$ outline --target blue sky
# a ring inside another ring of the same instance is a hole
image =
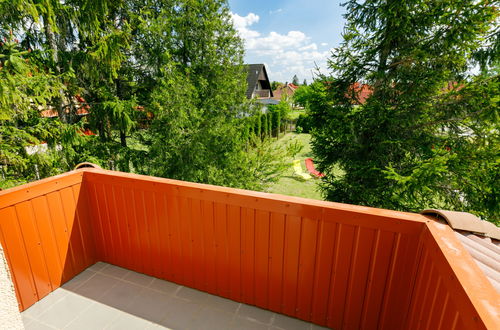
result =
[[[229,0],[235,26],[245,41],[246,54],[245,63],[265,63],[271,81],[291,82],[293,75],[297,74],[301,83],[306,78],[310,83],[312,79],[311,71],[315,68],[315,63],[326,73],[326,60],[330,56],[331,50],[339,45],[344,22],[342,15],[344,11],[339,0],[290,0],[286,1],[240,0]]]

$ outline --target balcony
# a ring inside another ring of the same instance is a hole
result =
[[[441,328],[476,329],[493,328],[500,323],[496,291],[460,242],[451,228],[427,216],[170,180],[95,169],[83,169],[0,192],[0,239],[8,264],[18,303],[28,328],[45,325],[57,328],[121,327],[126,325],[132,328],[249,328],[284,329],[325,327],[338,329],[379,328],[384,329]]]
[[[253,94],[253,97],[262,98],[269,98],[271,97],[270,92],[270,90],[255,90]]]

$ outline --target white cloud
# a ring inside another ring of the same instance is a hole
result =
[[[317,43],[312,43],[306,46],[304,46],[298,49],[301,51],[310,50],[317,50],[318,48],[316,44]]]
[[[253,13],[250,13],[246,16],[241,16],[232,12],[231,17],[232,15],[233,24],[235,28],[243,39],[248,39],[258,37],[260,36],[260,33],[256,31],[247,28],[260,20],[259,16]]]
[[[331,50],[323,51],[318,51],[318,47],[316,43],[312,42],[306,34],[300,31],[289,31],[284,34],[273,31],[265,35],[250,27],[259,22],[259,16],[253,13],[243,16],[233,13],[232,16],[235,27],[245,42],[247,58],[250,58],[252,63],[266,63],[266,67],[271,80],[282,81],[290,81],[295,73],[301,79],[306,78],[310,80],[312,75],[311,72],[315,72],[316,65],[325,71],[326,67],[326,60],[329,56]],[[324,47],[328,43],[320,43]]]
[[[302,32],[298,31],[289,31],[286,35],[278,33],[273,31],[268,34],[270,35],[263,37],[258,37],[246,38],[247,50],[278,50],[288,48],[298,48],[302,46],[309,38]]]
[[[320,44],[322,45],[320,46],[326,46],[329,44],[325,42],[324,42]]]
[[[280,13],[284,10],[281,8],[279,8],[275,10],[270,10],[269,13],[271,15],[279,13]]]

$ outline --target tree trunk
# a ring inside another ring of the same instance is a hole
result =
[[[126,135],[124,131],[122,130],[120,130],[120,138],[121,146],[123,147],[127,147]]]

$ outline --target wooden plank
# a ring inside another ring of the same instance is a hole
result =
[[[103,251],[102,255],[105,259],[101,261],[109,262],[115,264],[117,263],[116,258],[117,242],[114,238],[115,234],[113,228],[110,222],[108,208],[109,208],[106,197],[106,186],[103,184],[96,184],[95,188],[98,207],[100,226],[102,231],[103,241],[102,245]]]
[[[369,284],[365,296],[362,315],[361,328],[367,328],[371,325],[378,324],[378,320],[382,303],[387,275],[388,274],[391,257],[391,251],[394,241],[395,233],[384,231],[378,231],[372,250],[373,255],[369,278]]]
[[[17,216],[28,258],[36,290],[37,290],[38,300],[40,300],[52,291],[52,285],[45,260],[45,257],[42,245],[34,217],[31,201],[26,201],[17,204],[15,208]]]
[[[242,282],[241,265],[241,207],[230,205],[228,207],[228,217],[227,221],[228,229],[228,240],[229,262],[228,269],[229,267],[229,288],[230,286],[229,298],[236,301],[240,301],[242,297],[241,280]]]
[[[191,227],[192,237],[192,248],[193,254],[192,259],[193,285],[197,288],[202,290],[206,290],[205,266],[204,265],[205,261],[204,242],[203,240],[204,238],[201,215],[201,200],[190,200]]]
[[[269,239],[270,231],[269,224],[270,216],[269,212],[257,210],[255,216],[255,291],[255,304],[262,308],[268,308],[268,292],[269,260]]]
[[[228,247],[227,219],[226,204],[216,203],[214,205],[214,225],[216,260],[216,274],[217,294],[224,297],[228,298],[230,289],[229,286],[229,281],[228,254],[229,256]]]
[[[86,187],[82,187],[81,183],[73,186],[72,187],[73,194],[76,206],[76,225],[78,226],[83,246],[84,260],[84,264],[86,268],[96,262],[96,255],[94,238],[90,224],[92,215],[91,217],[90,205],[88,199],[88,192]]]
[[[124,197],[123,189],[119,187],[112,187],[112,192],[111,196],[113,201],[114,211],[114,215],[116,218],[116,222],[115,220],[117,234],[120,239],[120,251],[118,251],[118,256],[122,267],[130,269],[134,263],[133,252],[130,245],[131,240],[129,233],[129,221],[128,219],[129,215],[126,208]]]
[[[312,312],[311,309],[312,302],[315,271],[317,241],[318,219],[303,218],[301,232],[299,267],[297,301],[297,317],[306,320],[310,320]]]
[[[244,303],[251,304],[255,304],[255,274],[254,276],[255,268],[255,210],[248,208],[242,208],[242,223],[241,227],[242,247],[241,267],[242,273],[242,298]]]
[[[172,257],[172,281],[179,283],[184,283],[182,278],[183,270],[182,252],[181,245],[180,231],[179,227],[180,227],[179,211],[177,202],[177,198],[169,194],[167,196],[167,207],[169,222],[170,235],[171,239]]]
[[[63,273],[62,282],[64,283],[70,280],[76,273],[76,268],[67,226],[65,215],[63,209],[59,192],[57,191],[46,195],[48,206],[52,221],[54,232],[59,250],[60,260],[62,261],[63,269]]]
[[[161,276],[161,263],[162,261],[160,257],[160,247],[159,228],[157,212],[157,206],[155,202],[154,193],[150,191],[146,191],[144,194],[145,214],[146,212],[145,218],[149,225],[149,229],[148,233],[150,244],[150,254],[152,263],[150,269],[151,273],[149,274],[150,276],[159,277]]]
[[[0,209],[12,206],[18,203],[57,191],[63,188],[72,186],[82,182],[83,173],[73,172],[69,172],[63,174],[47,178],[41,180],[4,190],[5,191],[0,191]]]
[[[283,282],[283,313],[288,315],[295,316],[296,314],[297,300],[297,287],[298,281],[299,259],[301,232],[301,218],[296,216],[287,216],[285,226],[284,272]]]
[[[113,247],[113,251],[112,255],[113,257],[112,262],[114,265],[123,266],[125,265],[125,260],[128,256],[123,253],[124,250],[121,237],[121,229],[120,231],[121,222],[119,217],[119,213],[115,198],[114,189],[115,189],[112,184],[103,185],[104,191],[106,217],[108,221],[110,229],[110,238],[112,241]]]
[[[328,327],[342,329],[345,302],[347,291],[347,285],[352,265],[351,265],[356,227],[352,226],[342,225],[338,227],[336,239],[336,247],[334,252],[335,260],[334,266],[332,270],[332,283],[330,284],[331,290],[329,299],[328,322]]]
[[[217,294],[216,263],[216,249],[215,244],[214,221],[214,207],[212,202],[202,201],[201,206],[202,221],[202,225],[204,237],[204,250],[205,254],[204,263],[206,283],[206,291],[213,294]]]
[[[375,234],[374,230],[370,228],[359,228],[354,250],[351,271],[349,278],[347,295],[345,303],[346,307],[344,311],[343,321],[344,327],[356,329],[360,327],[361,315],[363,308],[363,303],[367,289],[368,282],[369,268],[371,262],[372,250]]]
[[[328,302],[330,290],[330,281],[333,263],[333,254],[334,250],[337,225],[330,222],[321,221],[319,231],[318,251],[317,256],[313,294],[312,311],[312,322],[326,325],[326,320],[328,312]]]
[[[9,265],[15,281],[16,292],[20,298],[21,309],[24,310],[38,301],[38,297],[32,272],[23,239],[14,207],[11,207],[0,210],[0,229],[2,233],[2,244],[6,253]]]
[[[99,260],[105,260],[105,250],[104,243],[105,241],[103,228],[102,227],[101,214],[99,206],[99,202],[97,196],[97,187],[92,183],[84,183],[87,189],[91,215],[90,220],[90,226],[92,230],[95,245],[96,253],[96,258]]]
[[[155,193],[155,202],[159,224],[160,253],[161,263],[160,262],[161,269],[161,278],[166,280],[171,279],[170,273],[172,268],[172,264],[170,246],[170,240],[171,240],[169,228],[169,221],[166,203],[165,195],[160,193]]]
[[[150,226],[149,222],[147,218],[147,214],[145,205],[144,200],[144,191],[136,189],[134,189],[133,193],[135,212],[135,220],[137,223],[137,228],[139,240],[139,247],[140,255],[142,262],[142,273],[148,274],[152,273],[151,246],[149,234],[150,230]]]
[[[285,229],[285,214],[271,213],[269,252],[269,276],[268,280],[269,286],[269,309],[277,312],[281,312],[282,308],[283,284],[284,251]]]
[[[66,222],[66,226],[68,230],[68,234],[74,258],[75,275],[79,273],[84,270],[87,266],[83,258],[84,254],[84,250],[82,238],[79,225],[77,219],[76,220],[77,214],[76,209],[77,209],[72,187],[68,187],[60,190],[60,194],[64,213]]]
[[[36,210],[35,215],[35,220],[39,233],[41,242],[43,246],[48,271],[53,290],[57,288],[62,284],[63,270],[62,262],[61,262],[55,235],[53,231],[52,223],[45,196],[35,198],[31,201],[33,210]]]
[[[193,253],[192,249],[191,226],[191,212],[189,204],[188,199],[184,197],[177,198],[179,214],[179,224],[180,242],[182,254],[181,262],[182,266],[180,269],[182,273],[183,284],[190,287],[193,287],[194,280],[193,279]]]
[[[134,201],[135,195],[133,190],[129,189],[123,189],[123,195],[125,208],[126,217],[128,225],[128,231],[130,248],[131,252],[130,269],[139,272],[144,272],[143,259],[142,260],[141,246],[139,232],[139,224],[137,220],[136,209]]]

